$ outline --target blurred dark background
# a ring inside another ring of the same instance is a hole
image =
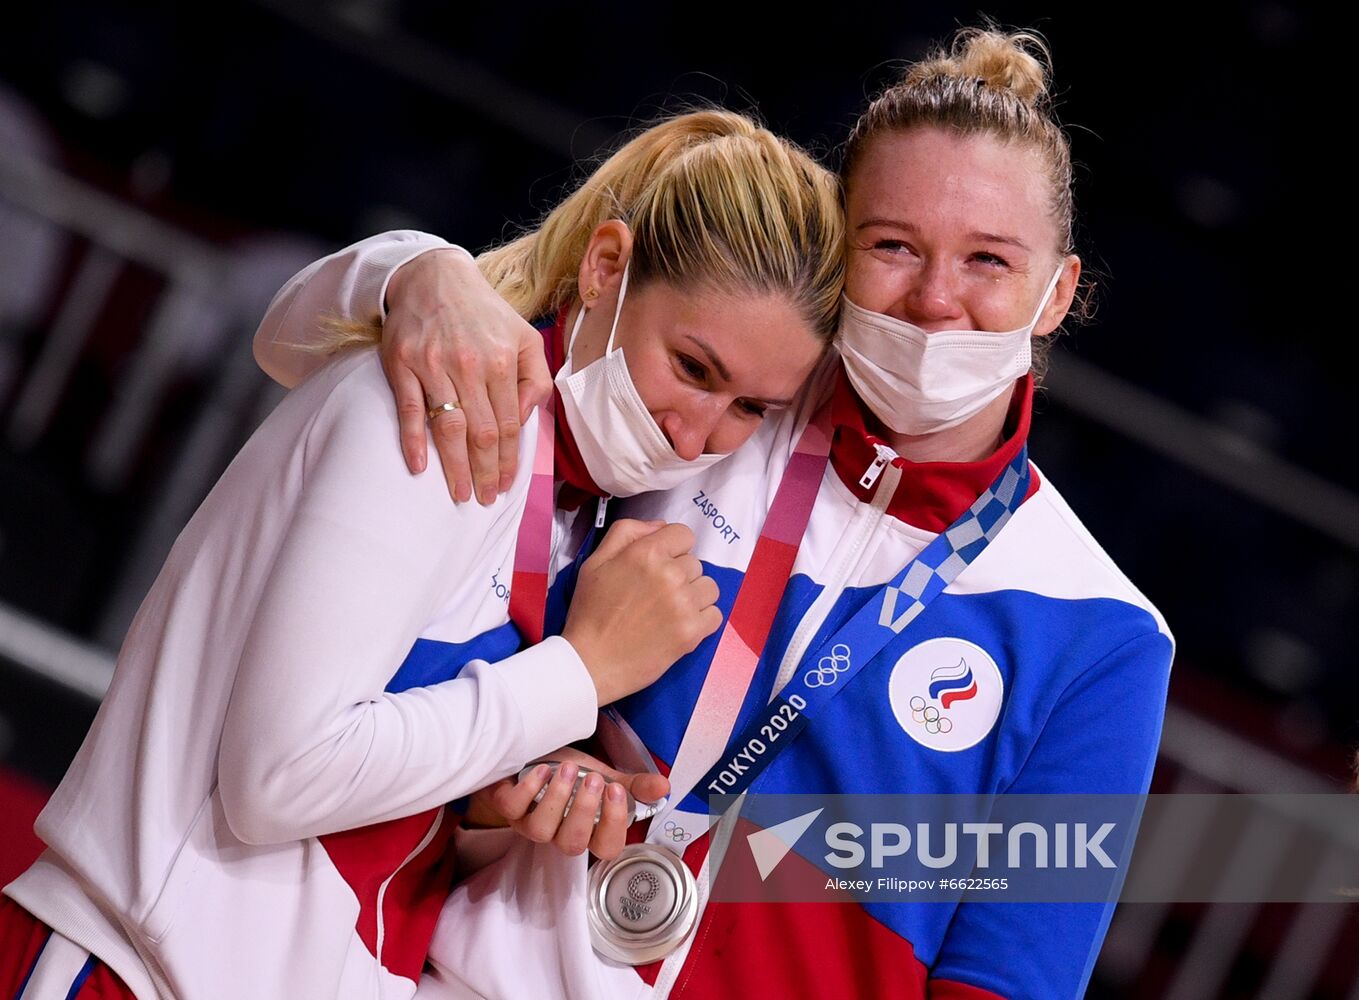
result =
[[[249,339],[274,290],[307,261],[360,237],[397,226],[426,229],[477,249],[537,215],[621,131],[697,99],[760,112],[769,125],[830,158],[868,96],[893,80],[897,65],[978,16],[970,6],[842,2],[813,22],[784,5],[452,5],[431,0],[265,1],[193,5],[56,0],[7,10],[0,93],[0,880],[14,874],[37,851],[27,827],[88,727],[123,633],[178,531],[240,443],[279,396],[250,360]],[[1351,391],[1318,299],[1337,271],[1320,247],[1343,194],[1315,116],[1324,26],[1316,12],[1279,2],[1196,7],[992,5],[1001,23],[1039,28],[1052,44],[1061,115],[1073,134],[1082,256],[1099,279],[1097,318],[1066,337],[1041,400],[1032,454],[1114,558],[1163,611],[1180,641],[1155,791],[1343,791],[1359,732],[1359,680],[1351,628],[1359,602],[1359,497],[1338,411]],[[1309,997],[1359,1000],[1356,906],[1138,905],[1121,908],[1090,991],[1099,997]]]

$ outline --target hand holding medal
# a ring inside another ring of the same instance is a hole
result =
[[[603,860],[614,858],[623,850],[627,829],[635,820],[652,815],[670,788],[665,777],[650,773],[632,774],[614,770],[597,759],[567,747],[552,754],[552,760],[529,765],[515,778],[505,779],[473,795],[473,802],[480,825],[507,825],[522,836],[537,843],[550,843],[567,855],[577,855],[587,850]]]

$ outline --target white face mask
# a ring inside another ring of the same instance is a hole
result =
[[[955,427],[977,414],[1030,369],[1032,333],[1063,271],[1060,266],[1050,281],[1029,324],[1004,333],[956,330],[929,333],[912,323],[865,310],[844,297],[838,344],[849,379],[863,400],[886,426],[901,434],[920,436]]]
[[[724,454],[704,454],[689,462],[676,453],[639,396],[630,375],[622,349],[614,349],[615,332],[629,278],[626,266],[605,354],[579,371],[573,371],[571,353],[586,310],[581,306],[567,345],[567,360],[555,379],[565,408],[565,416],[588,471],[595,484],[611,495],[625,497],[645,492],[672,489],[728,456]]]

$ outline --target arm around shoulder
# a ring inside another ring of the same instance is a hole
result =
[[[288,281],[274,297],[254,337],[253,345],[256,361],[271,378],[290,389],[327,360],[325,355],[308,348],[318,342],[322,320],[329,317],[362,322],[382,322],[386,313],[385,297],[391,277],[405,264],[424,253],[435,249],[463,250],[436,236],[412,230],[397,230],[370,237],[309,265]]]

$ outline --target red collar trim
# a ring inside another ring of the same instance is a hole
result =
[[[1032,415],[1033,377],[1029,373],[1017,381],[1005,423],[1005,439],[993,454],[978,462],[912,462],[900,457],[891,463],[903,473],[888,509],[888,513],[909,524],[936,533],[946,530],[998,476],[1005,466],[1012,462],[1028,437]],[[877,455],[874,445],[886,443],[867,428],[878,422],[852,388],[842,370],[832,399],[832,419],[836,430],[830,459],[843,484],[862,502],[871,501],[877,485],[865,489],[859,481]],[[1032,476],[1029,497],[1039,488],[1036,470]]]
[[[590,496],[600,497],[607,495],[593,481],[569,426],[559,390],[554,388],[556,421],[554,461],[554,479],[563,484],[557,499],[559,507],[568,510],[575,510]],[[550,326],[539,328],[543,336],[546,357],[551,374],[555,377],[565,363],[564,325],[568,310],[563,306]]]

